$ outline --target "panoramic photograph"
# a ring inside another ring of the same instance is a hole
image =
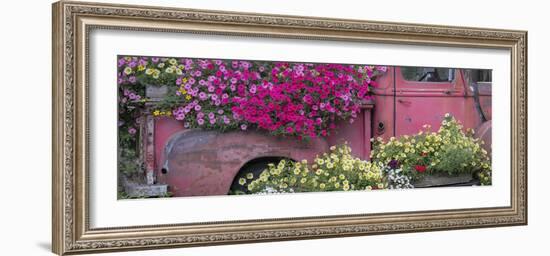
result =
[[[118,114],[118,199],[265,194],[316,192],[423,189],[427,188],[489,186],[492,181],[491,154],[492,70],[436,67],[386,66],[356,63],[319,63],[255,60],[119,55],[117,60]]]

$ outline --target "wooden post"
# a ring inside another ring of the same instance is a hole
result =
[[[144,162],[146,175],[147,185],[151,185],[155,183],[155,172],[154,174],[155,166],[154,134],[155,120],[153,116],[149,112],[145,116],[145,143],[144,147],[145,151],[145,157]]]

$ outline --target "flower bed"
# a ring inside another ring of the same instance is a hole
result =
[[[462,124],[449,114],[446,114],[439,130],[436,132],[431,131],[431,127],[426,125],[423,130],[416,134],[411,136],[406,135],[399,138],[391,138],[386,143],[380,138],[373,140],[373,148],[371,152],[371,157],[373,161],[384,163],[388,163],[394,167],[403,169],[403,171],[414,179],[418,179],[425,175],[436,174],[446,174],[450,176],[457,176],[461,174],[468,174],[477,175],[483,185],[491,185],[491,165],[490,158],[486,150],[481,147],[482,141],[474,137],[474,131],[469,129],[466,133],[462,131]]]
[[[118,59],[118,83],[120,90],[120,110],[121,122],[129,133],[135,133],[135,120],[140,106],[149,100],[144,97],[144,85],[168,86],[168,94],[159,102],[158,108],[152,113],[156,116],[170,116],[183,122],[185,127],[222,130],[237,129],[245,130],[254,127],[268,131],[274,135],[292,135],[300,138],[307,137],[327,136],[335,127],[336,119],[349,119],[351,123],[359,112],[363,102],[371,99],[370,87],[375,86],[374,77],[386,71],[386,67],[376,66],[331,64],[295,63],[284,62],[198,59],[185,58],[181,59],[169,58],[125,56]]]
[[[465,184],[475,175],[479,180],[481,185],[491,185],[491,167],[490,158],[485,150],[481,148],[482,141],[473,137],[473,130],[463,133],[461,124],[451,115],[447,114],[441,124],[441,128],[436,132],[432,132],[429,126],[424,126],[424,130],[412,136],[406,135],[399,138],[392,138],[386,143],[381,138],[373,140],[372,163],[352,156],[350,147],[346,145],[332,146],[329,152],[317,157],[311,165],[304,160],[297,162],[282,160],[276,164],[272,164],[256,178],[251,172],[240,179],[239,183],[246,193],[285,193],[327,191],[337,191],[383,189],[404,189],[415,188],[414,184],[425,184],[421,186],[443,185],[450,180],[449,185],[458,180]],[[233,191],[236,195],[240,191]]]
[[[269,164],[268,169],[262,172],[259,177],[254,177],[251,172],[239,180],[239,184],[246,188],[248,193],[288,193],[303,192],[326,191],[341,191],[360,190],[383,189],[387,187],[387,183],[385,179],[384,166],[359,159],[351,155],[351,148],[346,144],[338,146],[332,146],[329,152],[317,157],[310,166],[306,160],[298,162],[283,160],[276,164]],[[239,191],[233,191],[235,194]]]

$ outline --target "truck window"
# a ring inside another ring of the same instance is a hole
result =
[[[492,70],[484,70],[479,69],[475,70],[472,70],[471,77],[472,75],[472,81],[477,83],[478,82],[492,82]]]
[[[422,67],[401,67],[401,72],[404,79],[410,81],[435,82],[449,82],[454,80],[454,73],[455,75],[454,69],[446,68]]]

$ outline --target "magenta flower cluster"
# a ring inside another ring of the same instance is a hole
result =
[[[278,135],[288,135],[302,137],[328,136],[335,127],[335,121],[344,119],[353,122],[359,113],[362,104],[371,99],[370,88],[377,85],[373,78],[387,70],[385,66],[331,64],[295,63],[271,61],[250,61],[232,60],[156,58],[140,57],[123,57],[118,60],[119,73],[118,82],[123,87],[121,101],[128,102],[143,101],[138,91],[132,89],[138,84],[143,83],[169,86],[174,88],[173,95],[166,96],[172,99],[175,95],[179,100],[152,113],[158,116],[171,116],[177,120],[182,120],[187,128],[217,129],[221,130],[234,129],[246,130],[253,127]]]

